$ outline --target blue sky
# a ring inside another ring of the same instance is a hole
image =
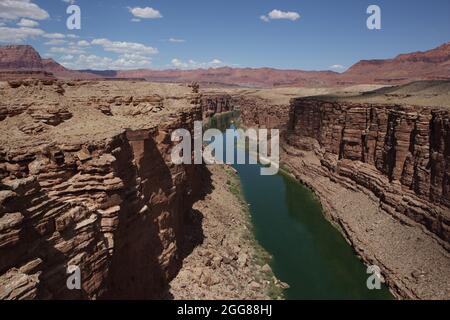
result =
[[[400,53],[430,49],[450,40],[450,0],[417,1],[395,0],[341,0],[220,0],[37,0],[9,0],[7,5],[0,0],[0,44],[11,43],[25,43],[33,45],[43,56],[52,57],[70,68],[116,69],[151,68],[155,69],[213,67],[226,65],[240,67],[272,67],[286,69],[324,70],[329,69],[340,71],[361,59],[388,58]],[[68,30],[66,26],[68,2],[73,2],[81,8],[81,30]],[[367,6],[375,4],[381,8],[382,30],[368,30],[366,26]]]

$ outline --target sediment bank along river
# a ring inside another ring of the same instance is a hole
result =
[[[366,273],[366,267],[336,228],[324,218],[320,204],[311,191],[289,176],[282,173],[272,176],[261,176],[259,165],[245,165],[234,165],[241,181],[243,195],[249,206],[254,234],[257,241],[272,257],[270,264],[277,278],[291,286],[284,291],[285,299],[392,299],[391,295],[384,284],[380,290],[369,290],[366,284],[367,278],[371,275]],[[226,114],[212,120],[209,126],[223,130],[227,128],[235,128],[232,124],[235,114]]]

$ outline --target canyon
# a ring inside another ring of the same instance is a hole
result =
[[[9,46],[0,48],[0,216],[0,299],[203,299],[262,299],[275,298],[267,293],[275,288],[277,299],[284,285],[274,277],[265,257],[262,265],[257,265],[259,246],[252,240],[246,203],[236,195],[240,185],[233,169],[193,165],[173,165],[170,158],[172,131],[182,127],[192,132],[194,121],[210,119],[216,115],[238,110],[242,127],[276,128],[281,130],[281,160],[285,171],[314,192],[321,203],[326,216],[339,230],[365,264],[379,266],[394,297],[408,299],[448,299],[450,295],[450,167],[450,133],[449,122],[450,84],[448,80],[449,43],[436,49],[380,61],[362,61],[342,74],[292,71],[221,68],[205,71],[152,71],[113,73],[112,79],[103,80],[98,73],[68,70],[52,60],[44,59],[30,46]],[[83,281],[81,291],[67,290],[67,265],[79,265]],[[144,78],[160,81],[222,83],[200,88],[197,83],[152,83],[139,79],[123,81],[120,77]],[[407,83],[392,88],[385,83]]]
[[[168,283],[176,277],[198,275],[188,283],[199,281],[198,298],[205,294],[238,298],[268,299],[264,287],[272,282],[263,280],[263,272],[252,262],[256,253],[247,229],[241,229],[247,223],[244,205],[228,189],[226,182],[234,181],[233,172],[224,173],[202,165],[173,165],[170,156],[172,144],[170,133],[180,127],[192,131],[194,121],[201,120],[211,107],[204,104],[197,86],[124,82],[74,81],[28,79],[0,83],[1,104],[0,128],[2,143],[0,154],[0,299],[166,299],[180,296],[187,286],[185,281],[171,287]],[[66,286],[67,266],[79,266],[82,280],[82,290],[69,290]],[[240,223],[228,225],[221,215],[226,209],[229,218]],[[186,256],[199,254],[197,260],[183,262]],[[191,266],[200,272],[180,272]],[[227,286],[220,286],[223,277],[227,277]],[[187,293],[191,298],[195,296],[191,287]],[[236,295],[229,285],[240,289]],[[237,268],[242,269],[238,275],[233,271]],[[129,95],[132,86],[134,95]]]
[[[241,118],[244,125],[281,129],[284,137],[282,157],[282,166],[298,180],[312,189],[320,200],[329,220],[335,224],[365,263],[379,266],[392,293],[398,298],[415,299],[449,299],[449,243],[450,207],[449,200],[449,115],[448,102],[449,82],[423,82],[361,94],[340,92],[305,98],[294,98],[289,103],[279,104],[280,99],[253,99],[253,103],[242,106]]]
[[[209,298],[269,298],[262,290],[284,285],[271,276],[270,268],[255,264],[255,244],[247,240],[238,226],[246,225],[245,204],[229,205],[235,201],[226,186],[234,180],[232,170],[225,174],[219,169],[193,165],[174,166],[170,160],[171,141],[170,134],[177,127],[192,131],[194,120],[210,119],[213,115],[239,110],[243,127],[280,128],[282,137],[282,162],[285,170],[314,191],[321,202],[328,219],[335,224],[365,263],[379,266],[391,291],[397,298],[420,299],[449,298],[449,173],[448,82],[420,82],[398,87],[362,86],[314,89],[199,89],[198,85],[158,84],[139,81],[71,81],[31,79],[1,82],[0,91],[3,97],[0,114],[2,143],[0,170],[1,183],[0,230],[0,293],[2,299],[28,299]],[[70,291],[65,284],[67,264],[80,266],[83,282],[83,291]],[[220,212],[228,212],[230,220],[224,219]]]
[[[297,180],[311,189],[320,201],[326,217],[339,230],[365,264],[378,266],[392,294],[399,299],[446,299],[450,296],[449,213],[449,121],[450,83],[446,81],[419,81],[395,87],[357,86],[340,88],[230,89],[205,89],[207,93],[217,97],[221,91],[225,99],[213,100],[222,107],[231,105],[240,110],[240,121],[243,127],[280,129],[282,138],[281,167]]]

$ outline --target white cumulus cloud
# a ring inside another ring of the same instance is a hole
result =
[[[90,42],[85,40],[81,40],[74,42],[70,42],[66,47],[53,47],[49,49],[50,53],[61,55],[59,59],[65,67],[73,69],[90,69],[97,70],[114,69],[119,70],[128,69],[147,68],[151,66],[152,61],[151,56],[158,53],[157,49],[140,43],[119,41],[114,41],[104,38],[95,39]],[[90,45],[95,46],[100,46],[104,51],[110,53],[105,56],[88,53]]]
[[[53,53],[69,55],[76,55],[83,54],[85,53],[84,49],[72,46],[68,46],[70,47],[52,47],[50,48],[50,52]]]
[[[4,27],[0,27],[0,42],[7,42],[18,43],[23,41],[30,37],[32,38],[44,35],[45,33],[44,31],[40,29],[24,27],[16,28]]]
[[[179,68],[187,68],[188,66],[188,64],[183,62],[177,58],[175,58],[171,60],[171,63],[174,67]]]
[[[66,43],[66,41],[62,39],[52,39],[44,43],[46,45],[52,45],[50,46],[58,45],[62,45]]]
[[[17,24],[18,26],[25,27],[29,27],[31,28],[36,27],[40,24],[39,23],[33,20],[28,19],[24,18],[22,18]]]
[[[81,40],[77,42],[77,45],[82,47],[86,47],[91,45],[90,44],[88,41],[84,40]]]
[[[67,54],[69,55],[64,55],[59,58],[62,60],[71,60],[75,57],[73,55]]]
[[[20,18],[27,18],[35,20],[43,20],[49,18],[48,12],[44,10],[37,5],[31,2],[31,0],[0,0],[0,18],[8,20],[16,20]]]
[[[277,20],[284,19],[294,21],[299,19],[300,18],[300,14],[296,12],[287,11],[287,12],[276,9],[274,9],[266,15],[264,15],[260,16],[260,19],[266,22],[268,22],[271,20]]]
[[[67,55],[60,58],[62,60],[61,64],[68,68],[75,69],[109,70],[122,70],[144,68],[148,68],[151,64],[151,60],[147,58],[142,57],[138,55],[124,55],[116,59],[108,57],[104,57],[91,54],[82,54],[74,58],[73,56],[69,60]]]
[[[65,35],[60,33],[46,33],[43,35],[45,38],[54,39],[64,39],[65,37]]]
[[[142,7],[135,7],[133,8],[128,8],[134,17],[138,18],[147,19],[151,19],[162,18],[162,17],[161,13],[157,10],[150,7],[140,8]]]
[[[94,39],[90,44],[102,46],[105,51],[113,52],[122,54],[129,53],[137,53],[143,55],[150,55],[159,53],[157,49],[140,43],[129,42],[113,41],[103,38],[99,39]]]

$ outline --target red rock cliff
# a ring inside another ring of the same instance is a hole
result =
[[[32,46],[26,45],[11,45],[7,46],[0,46],[0,70],[19,70],[23,69],[30,70],[41,70],[43,66],[40,55],[38,53]]]
[[[280,128],[281,132],[281,161],[290,174],[312,190],[321,202],[324,214],[339,230],[365,264],[378,266],[388,286],[395,297],[409,299],[448,299],[450,284],[448,273],[450,262],[448,254],[450,217],[449,202],[449,112],[447,108],[439,107],[411,106],[407,101],[419,101],[430,104],[446,101],[446,92],[439,92],[446,83],[438,83],[436,92],[433,82],[398,88],[369,94],[353,95],[351,101],[335,97],[297,98],[291,100],[291,105],[279,105],[246,95],[240,105],[242,121],[246,127]],[[375,101],[396,100],[404,102],[397,104],[384,104]]]
[[[2,145],[0,155],[0,299],[43,299],[160,298],[167,297],[167,284],[177,273],[185,253],[183,247],[185,220],[189,218],[193,202],[201,197],[209,182],[203,166],[172,165],[170,152],[173,143],[170,137],[172,130],[179,128],[193,129],[193,121],[201,119],[202,114],[198,99],[181,87],[172,86],[171,91],[178,90],[183,93],[175,98],[148,95],[149,90],[157,90],[149,84],[134,84],[134,103],[121,104],[124,99],[116,93],[110,103],[112,111],[104,112],[92,98],[81,94],[95,87],[96,99],[108,101],[109,92],[117,87],[106,83],[18,83],[0,88],[9,97],[1,109],[5,111],[0,119],[3,140],[5,128],[11,133],[10,142]],[[68,290],[66,283],[68,265],[79,266],[81,273],[82,290]],[[122,118],[131,126],[141,120],[143,128],[123,129],[117,126]],[[97,85],[108,95],[99,98]],[[47,101],[35,99],[44,92]],[[137,112],[138,117],[130,116],[130,108]],[[57,136],[67,134],[67,130],[73,130],[65,139]],[[30,130],[24,130],[24,122],[29,123]],[[85,130],[91,130],[86,137],[81,136]],[[30,97],[30,104],[23,97]],[[13,100],[18,99],[18,107]]]
[[[284,130],[288,127],[286,125],[289,121],[289,106],[285,105],[274,105],[269,103],[264,99],[257,97],[240,96],[235,98],[237,106],[240,106],[241,114],[241,118],[245,126],[261,128],[275,128]]]
[[[195,167],[171,166],[169,149],[171,142],[167,127],[138,131],[129,131],[101,144],[69,145],[57,146],[15,154],[4,152],[1,157],[2,172],[0,222],[0,271],[2,284],[15,288],[11,291],[1,291],[1,298],[150,298],[161,297],[169,279],[175,275],[181,261],[181,254],[178,250],[182,239],[184,217],[196,195],[194,181],[199,181],[200,173]],[[81,267],[83,291],[68,291],[65,282],[67,264]]]
[[[324,167],[344,181],[347,179],[370,190],[380,199],[382,208],[394,215],[404,215],[423,225],[430,231],[446,242],[450,243],[450,132],[449,111],[443,108],[334,102],[312,99],[295,99],[292,104],[290,131],[288,138],[289,144],[303,148],[312,148],[311,139],[318,141],[321,149],[320,159]]]

